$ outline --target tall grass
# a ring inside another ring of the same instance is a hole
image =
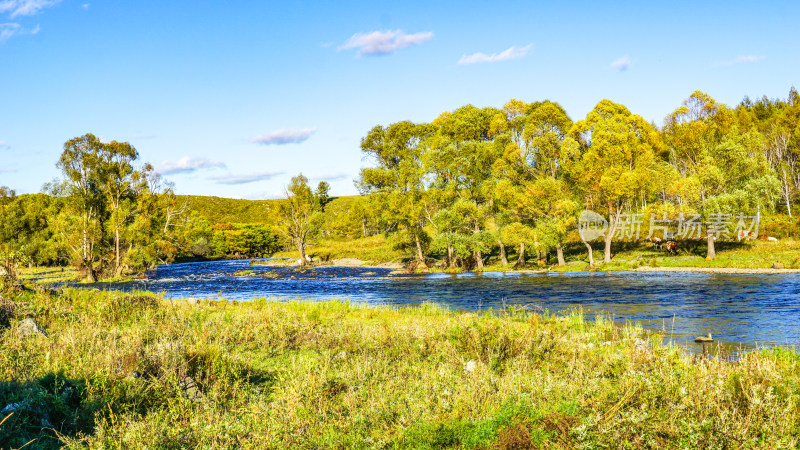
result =
[[[797,446],[800,441],[800,359],[794,350],[778,349],[747,353],[735,362],[691,356],[634,326],[619,327],[607,320],[585,321],[579,311],[565,316],[531,314],[521,310],[504,313],[454,313],[433,305],[404,309],[364,307],[340,302],[276,302],[263,299],[247,303],[166,301],[151,296],[67,289],[62,292],[8,292],[3,295],[15,305],[7,324],[0,332],[0,408],[15,402],[15,412],[0,417],[0,447],[57,447],[168,448],[191,447],[310,448],[623,448],[772,448]],[[50,336],[21,338],[15,326],[23,317],[33,317]]]

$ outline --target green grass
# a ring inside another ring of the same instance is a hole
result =
[[[36,267],[24,268],[19,269],[19,278],[23,281],[46,283],[50,283],[76,281],[80,280],[80,275],[76,269],[72,267],[54,267],[34,266]]]
[[[342,258],[355,258],[375,263],[394,262],[402,261],[404,254],[400,251],[391,249],[383,235],[376,235],[363,238],[350,239],[342,238],[318,239],[308,248],[307,253],[316,259],[318,258],[324,261]],[[298,251],[277,252],[271,257],[280,258],[298,258]]]
[[[748,269],[763,268],[770,268],[776,263],[780,263],[786,268],[800,268],[800,241],[789,238],[775,242],[771,242],[758,240],[740,243],[736,242],[717,242],[717,258],[713,260],[705,260],[706,245],[704,241],[698,248],[696,252],[690,252],[685,249],[681,249],[678,255],[669,255],[662,251],[651,249],[646,243],[631,249],[616,252],[611,264],[602,266],[607,270],[625,270],[641,266],[672,267],[733,268],[744,268]],[[602,251],[594,253],[596,261],[602,262]]]
[[[785,448],[800,445],[800,359],[795,351],[780,349],[748,353],[735,362],[691,356],[632,325],[616,326],[607,320],[585,321],[580,311],[564,316],[530,314],[520,309],[498,314],[455,313],[432,305],[403,309],[365,307],[339,302],[277,302],[262,300],[247,303],[166,301],[150,296],[71,289],[56,293],[39,289],[3,293],[9,301],[0,305],[0,408],[15,402],[24,405],[0,418],[0,447],[26,447],[155,448],[237,447],[256,448],[749,448]],[[25,317],[33,317],[50,337],[19,337],[15,325]]]

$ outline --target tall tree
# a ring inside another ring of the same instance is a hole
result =
[[[108,221],[113,235],[114,247],[114,257],[113,268],[114,276],[120,276],[123,269],[121,262],[121,250],[120,246],[122,229],[131,219],[134,212],[135,182],[137,177],[133,165],[134,161],[138,159],[138,151],[127,142],[113,141],[102,145],[100,152],[100,179],[107,205],[108,215]]]
[[[393,123],[387,127],[375,126],[361,141],[362,152],[374,159],[377,167],[362,169],[358,183],[360,191],[364,194],[373,194],[375,201],[379,202],[383,220],[391,228],[400,228],[406,232],[414,248],[414,256],[417,266],[421,269],[427,269],[422,245],[429,240],[424,228],[426,217],[425,203],[427,199],[426,186],[426,169],[423,161],[428,142],[435,128],[427,124],[414,124],[408,121]]]
[[[307,177],[300,174],[292,178],[290,184],[285,191],[286,199],[280,203],[280,211],[281,221],[277,228],[295,247],[299,253],[299,260],[303,266],[309,263],[306,253],[308,241],[319,229],[321,218],[315,214],[320,210],[319,200],[309,186]]]
[[[764,141],[755,128],[745,131],[739,129],[734,112],[704,93],[696,91],[682,105],[667,117],[664,132],[665,139],[672,150],[672,158],[683,176],[679,191],[679,203],[685,203],[702,213],[706,223],[707,259],[716,259],[715,240],[719,238],[724,224],[723,218],[730,214],[748,212],[756,214],[764,207],[771,207],[778,195],[780,183],[775,176],[763,151]]]
[[[663,144],[657,130],[640,116],[633,114],[624,106],[604,99],[584,119],[574,124],[564,144],[570,157],[568,173],[581,192],[588,207],[599,209],[609,217],[609,226],[605,236],[604,262],[611,262],[611,245],[622,214],[630,209],[636,200],[649,194],[657,187],[654,181],[658,165],[662,163],[658,156],[663,150]]]
[[[63,152],[57,164],[64,176],[63,182],[55,187],[55,193],[65,197],[67,213],[60,215],[56,222],[62,238],[68,248],[76,266],[90,282],[95,281],[101,268],[100,247],[103,235],[102,220],[105,205],[103,201],[101,167],[103,144],[92,133],[71,139],[65,143]]]

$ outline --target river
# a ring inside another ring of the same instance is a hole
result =
[[[346,300],[361,304],[402,306],[434,303],[456,310],[482,310],[506,306],[523,306],[533,311],[559,313],[581,308],[589,320],[599,313],[620,323],[635,322],[655,331],[663,332],[667,339],[680,345],[693,346],[693,336],[709,333],[732,350],[771,346],[794,346],[800,344],[800,274],[748,274],[589,272],[534,274],[529,273],[435,274],[408,276],[389,276],[390,269],[323,267],[306,269],[250,265],[248,260],[175,264],[159,267],[148,279],[125,283],[101,283],[92,286],[103,289],[144,290],[161,293],[168,299],[203,298],[247,301],[257,298],[316,301],[334,299]]]

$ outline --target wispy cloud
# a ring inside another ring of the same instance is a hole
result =
[[[37,35],[40,31],[40,26],[36,25],[33,29],[27,29],[23,27],[17,23],[10,22],[8,23],[0,23],[0,43],[10,38],[15,35]]]
[[[764,56],[746,55],[740,55],[733,59],[723,62],[715,64],[713,67],[729,67],[734,65],[755,63],[764,60],[765,58]]]
[[[533,46],[533,44],[529,44],[523,47],[517,47],[513,46],[499,53],[488,55],[479,52],[468,55],[462,55],[457,64],[460,65],[467,65],[479,63],[491,63],[498,62],[525,57],[529,51]]]
[[[10,38],[14,35],[20,32],[21,28],[21,25],[17,23],[2,23],[0,26],[0,43]]]
[[[190,173],[200,169],[211,168],[224,168],[225,164],[219,161],[215,162],[202,158],[183,157],[177,161],[165,161],[155,167],[155,170],[162,175],[167,175],[183,173]]]
[[[6,148],[10,148],[10,144],[7,143],[7,141],[1,140],[0,141],[0,149]]]
[[[286,198],[285,193],[281,191],[274,191],[270,192],[264,191],[257,192],[252,192],[247,194],[242,197],[249,200],[267,200],[282,199]]]
[[[352,176],[347,173],[334,173],[332,174],[327,174],[310,178],[311,181],[337,181],[349,178]]]
[[[85,10],[88,10],[90,6],[90,4],[89,3],[85,3],[80,6]]]
[[[423,32],[411,34],[407,34],[401,30],[374,31],[367,33],[358,33],[353,35],[342,45],[338,47],[338,50],[358,49],[358,56],[375,56],[392,54],[398,50],[412,46],[421,44],[433,38],[433,32]]]
[[[8,13],[9,17],[13,19],[18,16],[28,16],[36,14],[44,8],[58,4],[61,0],[0,0],[0,13],[4,14]]]
[[[611,68],[616,69],[620,71],[625,71],[631,67],[632,63],[631,59],[626,55],[625,55],[612,62],[610,65]]]
[[[745,64],[757,62],[762,60],[766,57],[762,56],[746,55],[740,55],[742,56],[737,56],[734,60],[730,62],[730,65],[737,64]]]
[[[277,130],[258,136],[251,138],[250,142],[265,145],[280,145],[292,143],[299,143],[308,139],[316,130],[315,128],[311,128],[299,129],[293,128],[291,129],[283,129]]]
[[[236,185],[241,184],[245,184],[259,181],[268,180],[276,176],[284,174],[286,172],[252,172],[254,173],[238,174],[228,174],[217,177],[212,177],[211,180],[215,181],[219,184]]]

